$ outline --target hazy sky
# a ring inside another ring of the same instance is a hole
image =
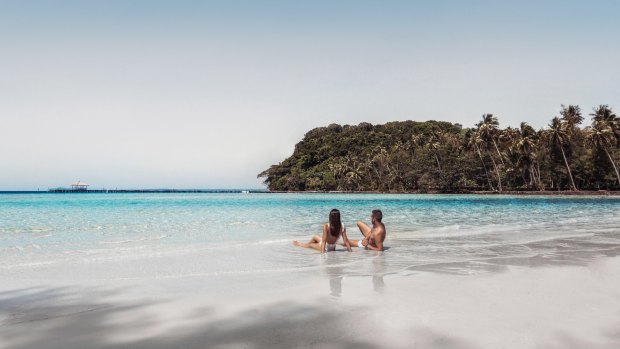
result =
[[[290,155],[295,145],[309,129],[334,122],[343,124],[378,123],[395,120],[444,120],[473,126],[484,112],[497,114],[502,127],[526,121],[538,128],[545,126],[564,104],[579,104],[587,114],[595,104],[609,104],[620,112],[620,1],[217,1],[0,1],[0,190],[31,189],[65,186],[79,178],[97,188],[192,188],[261,187],[255,174]]]

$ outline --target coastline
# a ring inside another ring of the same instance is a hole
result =
[[[413,194],[418,195],[506,195],[529,196],[620,196],[620,191],[615,191],[599,190],[595,191],[583,190],[578,191],[504,191],[500,192],[496,191],[461,191],[455,192],[425,191],[424,192],[418,191],[406,192],[396,191],[391,192],[369,191],[270,191],[262,192],[260,193],[274,194],[278,193],[283,194],[289,193],[330,194],[380,194],[409,195]]]
[[[4,191],[0,190],[0,195],[5,194],[50,194],[54,195],[67,194],[285,194],[296,193],[319,194],[380,194],[409,195],[413,194],[418,195],[505,195],[528,196],[620,196],[620,191],[604,190],[584,190],[572,191],[568,190],[558,191],[550,191],[509,190],[500,192],[496,191],[482,191],[468,190],[447,192],[439,191],[391,191],[387,192],[375,191],[282,191],[263,189],[154,189],[127,189],[109,190],[103,189],[101,190],[71,191],[32,191],[26,190]]]

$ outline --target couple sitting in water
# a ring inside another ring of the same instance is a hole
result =
[[[357,225],[364,238],[361,240],[348,239],[346,233],[346,228],[341,222],[339,209],[331,209],[329,216],[329,222],[323,225],[322,237],[315,235],[306,243],[302,243],[298,241],[293,241],[294,245],[307,248],[312,248],[318,250],[322,253],[335,250],[339,240],[342,237],[343,242],[338,244],[345,246],[350,253],[352,251],[351,246],[380,251],[383,251],[383,245],[386,235],[385,225],[381,222],[383,216],[380,210],[373,210],[371,216],[372,228],[360,221]]]

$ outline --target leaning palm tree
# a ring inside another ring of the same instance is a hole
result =
[[[610,128],[614,138],[617,146],[620,146],[620,117],[617,116],[608,105],[601,105],[593,110],[595,112],[590,114],[595,122],[603,122]]]
[[[561,121],[559,117],[554,117],[549,125],[549,140],[552,145],[556,146],[560,149],[571,185],[571,190],[576,191],[577,189],[575,185],[571,171],[564,150],[564,146],[568,144],[569,140],[569,132],[571,132],[567,130],[567,124]]]
[[[478,129],[478,133],[480,137],[483,141],[488,154],[492,161],[497,178],[498,182],[498,189],[500,192],[502,191],[501,174],[490,150],[491,143],[494,146],[499,156],[500,161],[504,164],[503,160],[495,139],[499,129],[498,127],[499,123],[496,117],[493,116],[493,114],[484,114],[482,117],[482,121],[477,124]]]
[[[519,138],[515,140],[515,148],[518,155],[518,162],[521,167],[528,172],[529,178],[529,186],[535,185],[536,187],[540,188],[540,184],[538,180],[539,176],[537,176],[535,164],[537,160],[536,151],[535,151],[538,139],[538,136],[536,132],[530,125],[523,121],[520,126]]]
[[[494,192],[494,188],[490,179],[487,168],[481,153],[480,146],[483,142],[479,134],[476,130],[472,130],[467,140],[466,147],[470,149],[474,149],[478,155],[482,163],[485,174],[490,190]]]
[[[604,151],[612,165],[616,175],[619,186],[620,186],[620,174],[613,158],[608,150],[611,147],[615,144],[617,145],[620,138],[620,127],[619,129],[620,120],[607,105],[602,105],[594,109],[594,113],[590,114],[592,117],[592,126],[586,130],[587,137],[586,139],[591,146],[597,149],[601,149]]]
[[[496,139],[499,133],[499,123],[497,117],[493,116],[493,114],[483,114],[481,122],[476,125],[482,138],[486,142],[492,143],[494,146],[501,162],[504,164],[501,154],[497,145]]]
[[[441,168],[440,161],[438,155],[439,150],[441,146],[441,139],[443,134],[439,131],[433,131],[429,137],[427,145],[429,149],[430,149],[434,156],[438,167],[439,172],[441,172]]]
[[[507,150],[509,156],[513,154],[514,148],[510,145],[514,144],[514,142],[520,138],[520,132],[522,132],[518,129],[515,129],[511,127],[507,127],[506,129],[500,131],[499,133],[498,140],[500,144],[504,143],[508,145]]]

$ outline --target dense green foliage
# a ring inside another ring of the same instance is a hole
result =
[[[583,118],[579,106],[563,106],[559,116],[553,118],[546,129],[536,130],[526,123],[521,123],[520,128],[499,129],[498,119],[491,114],[485,114],[475,128],[463,128],[458,124],[434,121],[421,122],[407,121],[373,125],[364,122],[356,126],[333,124],[311,130],[296,146],[293,155],[259,174],[270,190],[287,191],[317,190],[403,192],[456,192],[476,190],[579,190],[620,189],[620,178],[617,167],[620,156],[620,120],[607,105],[602,105],[592,110],[590,126],[580,128]]]

